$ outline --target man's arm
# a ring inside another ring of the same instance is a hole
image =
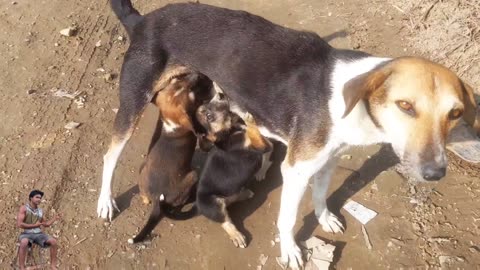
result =
[[[17,225],[19,228],[26,229],[31,229],[40,227],[42,225],[41,222],[38,222],[34,224],[28,224],[24,223],[25,218],[26,214],[26,210],[25,206],[21,206],[21,207],[17,216]]]
[[[44,227],[49,227],[56,221],[60,219],[60,215],[55,215],[51,220],[44,222],[43,221],[43,217],[41,221],[41,222]]]

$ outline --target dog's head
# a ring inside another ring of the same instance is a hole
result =
[[[200,136],[200,145],[202,149],[206,150],[210,149],[213,143],[223,140],[227,137],[235,121],[236,117],[230,110],[229,102],[223,93],[218,92],[212,99],[211,101],[200,106],[196,113],[196,119],[204,130],[201,134],[197,134]]]
[[[387,141],[391,143],[394,150],[414,178],[431,181],[440,179],[445,175],[447,163],[445,148],[446,140],[449,132],[462,117],[468,123],[473,126],[478,125],[475,121],[477,111],[472,89],[458,78],[454,73],[442,66],[423,59],[411,57],[402,57],[390,61],[378,67],[371,71],[358,76],[347,82],[344,88],[344,97],[346,106],[344,117],[348,115],[355,106],[359,100],[364,100],[369,115],[377,127],[383,131]]]
[[[195,116],[195,112],[200,105],[212,99],[214,93],[212,81],[207,77],[200,73],[192,72],[170,79],[168,83],[165,83],[164,88],[157,93],[154,102],[159,108],[160,112],[160,116],[165,125],[176,128],[182,128],[186,130],[195,131],[195,124],[192,120]]]

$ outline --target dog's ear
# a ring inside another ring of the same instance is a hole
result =
[[[462,82],[462,86],[464,109],[463,119],[471,126],[472,126],[477,134],[478,135],[480,135],[480,112],[479,107],[475,98],[473,88],[469,85],[465,83]]]
[[[368,72],[362,74],[348,81],[344,86],[343,93],[345,104],[345,110],[342,118],[345,118],[353,109],[360,99],[368,98],[374,91],[380,88],[392,73],[391,65],[386,64],[376,68]]]

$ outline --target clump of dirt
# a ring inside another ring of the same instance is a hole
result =
[[[414,48],[432,60],[442,64],[453,70],[468,83],[475,85],[480,84],[480,65],[478,65],[480,58],[480,0],[472,0],[442,1],[438,0],[420,1],[406,0],[399,3],[395,1],[398,6],[395,6],[405,14],[404,20],[407,20],[406,27],[410,41]]]

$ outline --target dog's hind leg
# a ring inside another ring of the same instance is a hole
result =
[[[102,178],[102,185],[97,207],[97,213],[99,217],[112,219],[114,208],[119,210],[112,196],[111,190],[113,173],[119,157],[128,141],[133,133],[140,117],[147,105],[151,101],[153,94],[153,84],[155,74],[159,74],[163,68],[163,64],[159,61],[152,64],[140,57],[132,58],[131,53],[127,52],[123,66],[120,81],[120,106],[114,122],[114,130],[111,143],[107,152],[104,156],[104,164]]]
[[[327,207],[326,202],[327,193],[331,178],[331,176],[334,170],[336,163],[332,157],[313,177],[313,190],[312,194],[315,210],[315,214],[323,230],[327,232],[333,233],[344,232],[344,226],[340,221],[337,216],[330,212]]]
[[[239,200],[241,196],[246,198],[249,194],[248,192],[244,192],[242,195],[241,192],[237,194],[226,198],[220,198],[214,195],[197,194],[197,200],[196,204],[200,213],[211,220],[216,222],[221,223],[222,228],[226,231],[229,237],[232,241],[236,247],[245,248],[247,245],[245,236],[240,232],[232,222],[228,214],[227,209],[228,204]]]

